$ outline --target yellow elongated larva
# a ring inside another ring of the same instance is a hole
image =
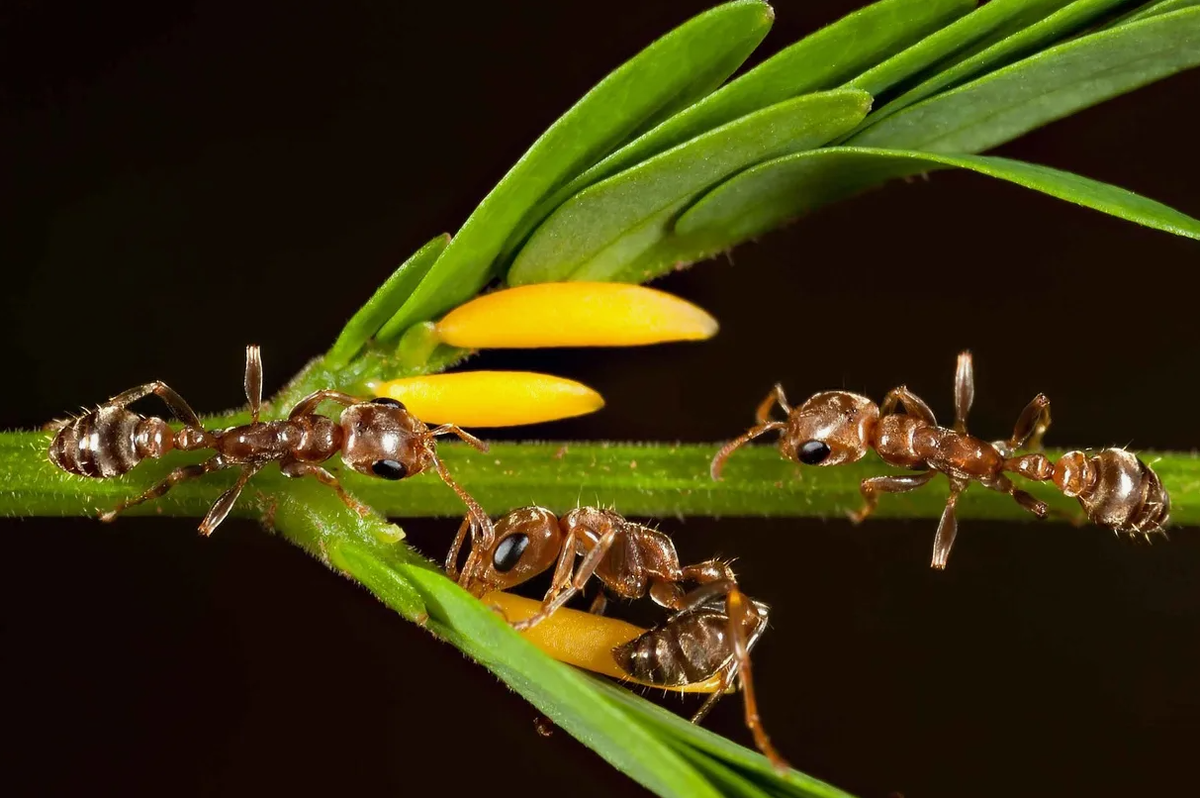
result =
[[[522,635],[549,656],[565,663],[621,680],[644,684],[631,678],[620,669],[612,655],[612,649],[642,635],[646,630],[625,621],[566,608],[562,608],[531,629],[524,631]],[[488,605],[498,607],[510,623],[530,617],[541,607],[540,602],[496,590],[485,595],[481,600]],[[720,688],[720,677],[714,677],[703,682],[675,687],[652,686],[679,692],[694,693],[714,693]]]
[[[674,295],[635,284],[584,282],[563,282],[525,285],[482,295],[453,310],[436,325],[437,335],[446,344],[467,349],[620,346],[633,346],[675,341],[708,339],[718,331],[717,321],[703,309]]]
[[[376,396],[393,398],[401,402],[419,419],[430,424],[453,423],[466,428],[517,426],[561,419],[590,413],[604,407],[603,396],[587,386],[564,378],[539,373],[512,371],[467,371],[406,378],[377,383],[368,383],[368,387]]]

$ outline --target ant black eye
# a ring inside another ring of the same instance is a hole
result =
[[[392,480],[397,480],[402,479],[408,474],[408,468],[402,463],[395,460],[382,460],[375,462],[372,466],[372,470],[374,474],[385,479]]]
[[[496,571],[502,573],[508,572],[517,565],[529,543],[529,537],[522,533],[515,533],[501,540],[496,547],[493,558],[493,566]]]
[[[818,465],[826,459],[831,451],[830,447],[825,442],[817,440],[809,440],[800,445],[796,451],[796,457],[801,462],[808,465]]]
[[[372,403],[403,409],[406,407],[403,404],[397,400],[387,397],[381,397],[372,400]]]

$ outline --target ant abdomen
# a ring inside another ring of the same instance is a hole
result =
[[[1054,483],[1066,496],[1077,497],[1090,521],[1121,532],[1149,534],[1163,529],[1169,520],[1170,499],[1157,474],[1137,456],[1123,449],[1109,448],[1089,457],[1085,452],[1075,451],[1064,454],[1056,463],[1053,476]]]
[[[124,408],[106,405],[63,423],[47,452],[52,463],[63,470],[76,475],[102,479],[126,474],[147,457],[158,457],[173,447],[172,433],[166,422],[158,418],[146,418]]]
[[[731,644],[728,638],[729,618],[723,613],[705,608],[677,616],[664,625],[647,631],[635,639],[613,649],[613,656],[619,667],[634,679],[645,683],[664,686],[679,686],[703,682],[718,672],[731,659]]]

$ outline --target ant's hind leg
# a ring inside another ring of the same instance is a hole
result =
[[[196,413],[180,395],[162,381],[155,381],[125,391],[109,399],[105,404],[118,408],[122,408],[146,396],[153,394],[157,395],[186,426],[198,429],[204,429]]]
[[[280,470],[285,477],[296,478],[307,476],[312,476],[322,483],[333,488],[337,493],[340,499],[351,509],[355,511],[364,518],[370,518],[373,514],[372,509],[361,503],[348,493],[332,473],[320,466],[292,460],[280,463]]]
[[[173,487],[181,482],[197,478],[226,466],[222,458],[218,455],[203,463],[179,467],[170,472],[166,478],[143,492],[140,496],[122,502],[112,509],[100,514],[100,520],[106,522],[112,522],[119,513],[131,507],[159,497],[166,493]]]
[[[879,493],[901,493],[915,490],[925,485],[937,475],[937,471],[929,471],[918,474],[882,476],[863,480],[860,484],[860,491],[864,500],[863,506],[858,511],[848,511],[848,517],[855,523],[860,523],[864,520],[876,509]]]
[[[213,505],[197,529],[202,535],[209,536],[223,521],[229,514],[250,478],[262,468],[262,464],[250,464],[243,466],[241,473],[233,486],[219,497]]]
[[[1050,409],[1050,400],[1043,394],[1038,394],[1022,412],[1015,425],[1012,437],[1008,440],[1007,444],[1013,451],[1024,448],[1028,448],[1036,451],[1041,449],[1042,438],[1051,422]]]
[[[967,418],[973,402],[975,390],[972,354],[968,351],[964,351],[958,355],[955,379],[955,415],[954,430],[960,433],[965,433]]]
[[[244,387],[252,417],[252,422],[258,422],[261,408],[263,372],[259,345],[248,345],[246,352],[246,362],[244,380]]]
[[[755,621],[758,617],[751,608],[751,601],[735,586],[726,594],[726,608],[729,621],[729,634],[733,644],[737,674],[742,690],[746,724],[750,731],[760,752],[769,760],[776,771],[782,772],[790,768],[788,764],[773,746],[760,718],[752,676],[749,652],[750,643],[746,631],[747,625]]]

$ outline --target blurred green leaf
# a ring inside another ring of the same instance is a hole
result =
[[[744,75],[737,78],[690,107],[669,118],[585,171],[540,206],[539,221],[580,190],[702,133],[753,112],[801,94],[831,89],[921,39],[975,6],[977,0],[883,0],[855,12],[789,46]]]
[[[1138,21],[1169,12],[1200,5],[1200,0],[1158,0],[1160,1],[1146,3],[1131,12],[1112,21],[1107,27],[1114,27],[1119,25]]]
[[[450,241],[449,234],[443,234],[427,243],[400,265],[367,302],[347,323],[326,356],[328,364],[335,367],[344,366],[360,351],[362,347],[401,306],[415,287],[426,274]]]
[[[633,258],[667,232],[671,215],[684,203],[714,183],[751,164],[785,153],[816,147],[857,124],[870,107],[870,96],[858,90],[840,90],[792,98],[742,118],[702,135],[581,192],[558,209],[536,231],[518,255],[507,277],[512,285],[572,279],[612,280]]]
[[[1127,4],[1129,0],[1077,0],[1054,13],[1004,38],[987,48],[941,71],[870,114],[859,128],[864,129],[903,109],[946,89],[952,88],[998,67],[1003,66],[1080,30],[1120,5]]]
[[[980,78],[957,89],[933,97],[874,124],[848,141],[851,145],[947,153],[975,153],[994,147],[1044,124],[1200,63],[1200,7],[1172,12],[1074,39]]]
[[[414,322],[424,321],[474,296],[494,275],[494,263],[505,242],[539,200],[646,127],[703,97],[724,81],[754,49],[767,33],[774,16],[769,6],[760,0],[736,0],[697,16],[650,45],[595,86],[540,137],[475,210],[401,308],[376,334],[382,341],[395,338]]]
[[[675,234],[693,248],[719,250],[776,227],[790,219],[884,181],[944,168],[963,168],[1013,183],[1152,228],[1192,238],[1200,238],[1200,221],[1167,206],[1111,185],[1043,166],[992,156],[950,155],[904,151],[841,147],[783,157],[747,170],[713,190],[680,217]]]
[[[972,47],[981,47],[1020,29],[1066,4],[1070,0],[992,0],[969,14],[960,18],[850,81],[847,86],[863,89],[876,97],[933,65],[953,63],[956,55],[971,51]]]

